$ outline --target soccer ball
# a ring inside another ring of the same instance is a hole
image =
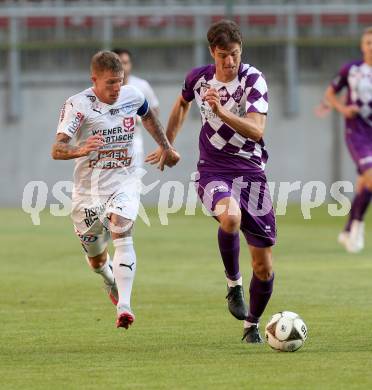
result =
[[[273,315],[265,328],[265,335],[267,342],[271,348],[279,351],[292,352],[296,351],[302,347],[307,337],[307,326],[297,313],[288,311],[284,311]]]

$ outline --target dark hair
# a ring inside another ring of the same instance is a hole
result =
[[[114,48],[111,50],[115,53],[120,56],[120,55],[124,54],[128,55],[129,59],[132,60],[132,54],[128,49],[122,48]]]
[[[212,24],[208,31],[207,36],[209,46],[213,49],[217,46],[226,50],[230,44],[235,43],[242,44],[242,37],[239,26],[233,21],[224,19],[219,21]]]
[[[106,70],[110,70],[114,73],[119,73],[123,71],[123,67],[121,62],[119,56],[111,51],[100,51],[95,54],[92,58],[91,63],[91,72],[102,72]]]

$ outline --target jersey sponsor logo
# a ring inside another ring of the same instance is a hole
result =
[[[128,114],[132,112],[137,110],[138,108],[138,106],[134,104],[123,104],[123,105],[119,107],[119,110],[123,111],[124,113]]]
[[[89,244],[93,243],[98,240],[98,236],[90,235],[85,235],[79,234],[80,241],[85,244]]]
[[[106,144],[117,143],[125,142],[129,142],[133,141],[134,135],[133,128],[131,133],[126,133],[127,130],[123,129],[121,126],[117,126],[117,127],[106,129],[93,130],[92,135],[100,134],[100,135],[104,136],[105,140],[104,140]]]
[[[87,227],[91,227],[94,223],[97,219],[98,220],[100,213],[101,215],[105,208],[105,206],[103,205],[99,205],[101,206],[98,206],[90,208],[84,208],[85,216],[84,221]],[[78,232],[78,234],[80,238],[80,234]]]
[[[73,135],[79,130],[84,119],[84,116],[81,112],[77,112],[75,116],[68,127],[67,130],[69,132]]]
[[[96,101],[96,96],[92,95],[86,95],[86,96],[92,103]]]
[[[226,103],[229,99],[229,94],[226,88],[224,87],[223,87],[219,89],[218,92],[220,99],[220,101],[222,105],[226,104]]]
[[[211,86],[211,85],[205,82],[202,82],[201,84],[200,95],[203,100],[205,96],[205,95],[209,88],[210,90]]]
[[[125,132],[134,131],[135,122],[134,117],[125,117],[123,120],[123,128]]]
[[[110,109],[109,111],[111,116],[113,116],[119,114],[120,110],[118,109]]]
[[[202,117],[203,115],[206,120],[211,120],[217,118],[217,115],[214,113],[213,112],[209,106],[207,108],[207,106],[203,104],[200,106],[200,110]]]
[[[122,149],[117,149],[111,150],[99,151],[97,159],[89,161],[89,168],[109,169],[113,169],[127,167],[131,165],[132,157],[128,155],[128,151],[127,147]]]
[[[214,187],[211,189],[211,194],[214,194],[218,192],[229,192],[229,190],[227,186],[223,185],[219,185]]]
[[[59,122],[62,122],[65,116],[65,113],[66,103],[64,103],[61,109],[60,114]]]

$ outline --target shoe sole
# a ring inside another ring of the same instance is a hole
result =
[[[122,327],[123,328],[128,329],[130,325],[132,325],[135,319],[135,316],[132,314],[128,312],[123,312],[125,313],[121,313],[117,319],[116,323],[116,327],[118,328]]]

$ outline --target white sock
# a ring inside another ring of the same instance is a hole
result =
[[[228,287],[234,287],[238,285],[242,285],[242,277],[239,278],[239,279],[235,281],[231,280],[228,277],[227,280]]]
[[[256,323],[252,323],[248,321],[244,320],[244,328],[248,328],[252,326],[253,325],[259,326],[258,325],[260,324]]]
[[[132,237],[126,237],[113,240],[113,242],[115,249],[115,253],[113,259],[113,271],[118,290],[119,300],[117,307],[118,313],[120,313],[124,310],[130,309],[130,303],[132,287],[136,268],[136,255],[134,250]]]
[[[110,258],[109,254],[107,252],[107,258],[106,263],[102,266],[98,268],[94,268],[91,264],[88,257],[86,256],[87,263],[94,272],[101,275],[104,280],[107,284],[112,285],[114,284],[114,278],[113,273],[109,265],[111,261]]]

